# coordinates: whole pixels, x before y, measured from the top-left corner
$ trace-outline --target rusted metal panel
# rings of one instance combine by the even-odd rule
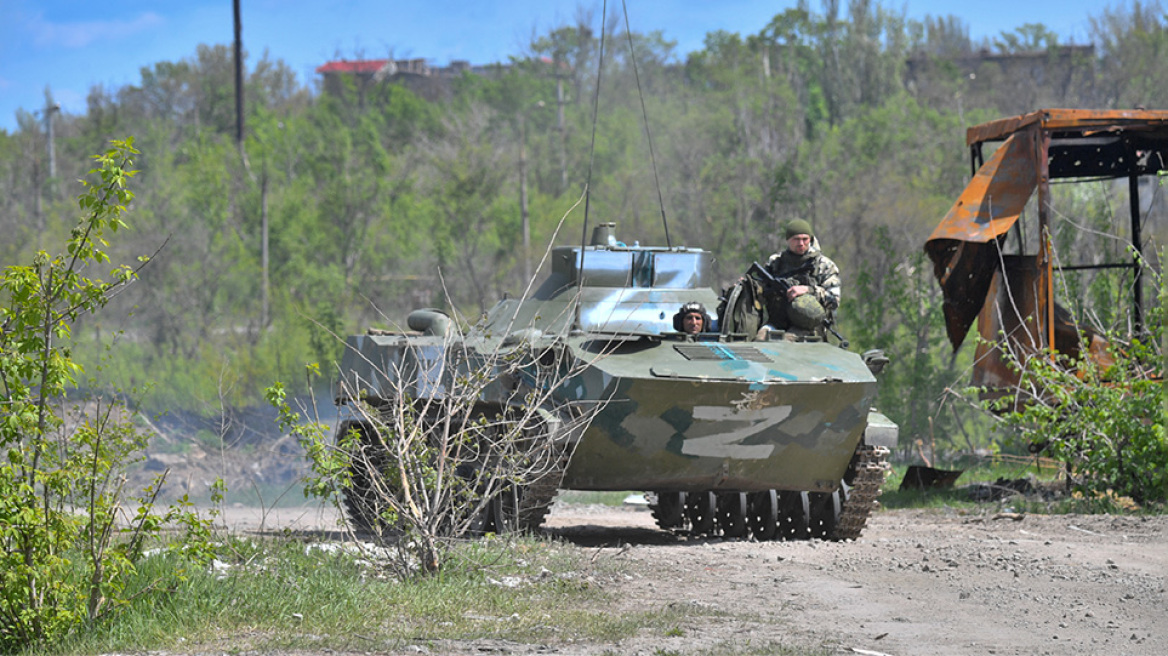
[[[928,241],[939,239],[955,239],[968,242],[987,242],[1006,233],[1017,219],[1037,185],[1037,168],[1035,164],[1035,141],[1033,131],[1012,135],[979,170],[932,234]]]
[[[1049,344],[1049,334],[1040,327],[1039,316],[1041,279],[1039,262],[1035,256],[1008,255],[1001,258],[1001,269],[995,272],[986,300],[978,319],[978,331],[981,337],[975,351],[971,385],[985,389],[982,398],[995,398],[1012,393],[1020,381],[1019,373],[1004,355],[1007,350],[1013,352],[1019,361],[1038,353]],[[1053,328],[1054,350],[1077,360],[1085,344],[1092,359],[1105,367],[1114,362],[1106,349],[1106,341],[1091,329],[1078,326],[1065,308],[1055,303],[1053,310]]]
[[[1035,163],[1036,131],[1026,131],[1011,136],[980,169],[926,242],[926,249],[934,264],[934,272],[942,289],[947,333],[954,350],[960,346],[982,307],[994,272],[998,267],[998,240],[1014,225],[1037,185],[1038,169]]]
[[[1046,342],[1036,319],[1039,281],[1036,257],[1030,256],[1003,256],[1001,269],[994,271],[993,279],[978,321],[979,340],[975,352],[971,384],[991,391],[983,394],[983,398],[999,396],[1001,390],[1014,388],[1019,381],[1019,373],[1010,367],[1003,353],[1007,348],[1020,355],[1037,353]]]
[[[1066,311],[1055,303],[1050,238],[1052,216],[1050,180],[1064,178],[1087,180],[1154,175],[1168,170],[1168,110],[1120,110],[1044,109],[967,128],[967,141],[977,163],[983,142],[1005,141],[981,167],[925,244],[943,293],[946,328],[955,351],[961,344],[976,318],[983,340],[976,352],[974,384],[988,388],[1008,388],[1018,383],[1017,375],[1001,356],[1006,346],[1022,357],[1052,346],[1056,352],[1076,356],[1085,343],[1093,360],[1102,364],[1110,360],[1102,337],[1076,325]],[[1039,252],[1033,255],[1005,256],[998,246],[1037,189]],[[1133,234],[1138,236],[1138,204],[1135,199],[1136,184],[1132,181]],[[1137,251],[1135,299],[1137,323],[1140,316],[1139,268]]]
[[[1019,130],[1041,122],[1045,109],[1030,113],[996,120],[967,128],[966,146],[989,141],[997,141],[1005,139]]]
[[[1041,160],[1048,168],[1048,179],[1080,178],[1084,179],[1111,178],[1157,174],[1168,169],[1168,111],[1047,109],[999,120],[967,128],[967,144],[976,151],[985,142],[999,141],[1024,132],[1039,133],[1047,139],[1047,156]]]
[[[1036,310],[1046,342],[1054,341],[1053,275],[1046,241],[1050,226],[1049,186],[1051,179],[1070,178],[1088,179],[1147,176],[1168,170],[1168,110],[1114,110],[1044,109],[967,128],[967,144],[977,153],[984,142],[1005,140],[979,170],[924,245],[934,264],[934,272],[942,288],[947,331],[954,349],[960,346],[983,305],[1000,258],[997,243],[1015,223],[1036,188],[1039,194],[1038,227],[1040,237],[1039,266],[1044,273],[1037,291]]]
[[[988,122],[967,128],[966,145],[1002,140],[1023,129],[1036,124],[1043,130],[1069,130],[1094,133],[1103,130],[1160,130],[1168,128],[1168,110],[1095,110],[1073,109],[1042,109],[1029,113]]]

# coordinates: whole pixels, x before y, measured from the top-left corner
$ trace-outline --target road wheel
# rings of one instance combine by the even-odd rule
[[[391,508],[389,500],[393,492],[385,479],[384,472],[389,463],[389,458],[382,440],[370,423],[356,421],[345,421],[337,428],[337,442],[354,430],[358,433],[357,439],[350,454],[350,468],[351,485],[343,491],[343,501],[351,528],[359,532],[380,533],[389,528],[383,518],[385,512]]]
[[[804,492],[784,491],[779,493],[779,515],[778,538],[785,540],[794,540],[807,539],[809,535],[808,525],[809,507],[808,493]]]
[[[522,489],[513,484],[505,484],[491,499],[488,505],[488,515],[485,531],[492,531],[500,535],[519,532],[521,528],[520,519],[520,502],[522,498]]]
[[[829,493],[805,493],[808,497],[808,526],[811,538],[828,539],[837,523],[841,509],[841,490]]]
[[[749,522],[751,532],[757,541],[769,541],[776,537],[778,525],[778,515],[779,509],[777,492],[774,489],[750,494],[750,509]]]
[[[686,495],[686,503],[687,515],[691,525],[691,532],[695,535],[705,535],[713,533],[716,522],[717,506],[715,493],[711,491],[701,491],[703,492],[690,493]]]
[[[748,504],[746,493],[730,492],[718,494],[718,524],[723,536],[730,538],[743,538],[747,533]]]

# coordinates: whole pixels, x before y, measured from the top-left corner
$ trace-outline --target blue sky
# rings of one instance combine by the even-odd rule
[[[90,87],[103,84],[110,91],[140,81],[140,69],[158,62],[193,58],[197,44],[231,44],[233,37],[232,0],[197,0],[90,2],[75,0],[0,0],[0,130],[15,131],[17,109],[38,110],[44,106],[46,85],[66,113],[82,114]],[[285,60],[303,85],[315,79],[314,67],[337,57],[420,57],[440,66],[458,58],[482,65],[522,53],[531,36],[564,24],[573,24],[579,8],[592,11],[599,21],[601,0],[483,0],[459,2],[452,0],[347,0],[340,2],[305,2],[301,0],[242,0],[243,42],[252,64],[267,50],[271,58]],[[1086,0],[1034,0],[1027,2],[996,0],[882,0],[883,6],[906,12],[909,18],[954,15],[964,20],[975,40],[1038,21],[1058,33],[1062,42],[1088,43],[1090,15],[1097,15],[1104,3]],[[678,42],[678,55],[700,49],[706,32],[724,30],[745,35],[759,32],[774,15],[796,4],[795,0],[626,0],[633,31],[663,30],[665,37]],[[609,0],[609,12],[620,10],[620,2]],[[821,3],[811,0],[812,10],[820,11]]]

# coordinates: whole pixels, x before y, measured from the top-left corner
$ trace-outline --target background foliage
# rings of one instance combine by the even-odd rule
[[[141,152],[132,232],[112,248],[112,257],[162,250],[136,286],[112,300],[103,315],[80,317],[74,331],[80,360],[96,361],[101,339],[115,334],[124,348],[106,371],[122,387],[155,383],[147,403],[154,409],[241,407],[255,403],[270,380],[297,380],[304,361],[330,362],[338,346],[332,335],[401,324],[411,308],[446,305],[442,284],[467,316],[522,288],[524,270],[518,163],[523,126],[533,250],[541,252],[563,211],[579,198],[588,176],[600,25],[583,19],[535,36],[528,50],[486,75],[464,75],[431,99],[398,84],[345,84],[333,94],[314,88],[319,80],[299,80],[281,61],[247,61],[245,158],[236,144],[230,47],[206,44],[186,59],[143,67],[139,83],[118,89],[93,88],[87,114],[59,116],[56,127],[57,177],[48,178],[44,128],[28,114],[15,132],[0,134],[0,265],[27,260],[39,244],[62,239],[72,227],[67,182],[82,177],[88,153],[102,151],[111,137],[132,133]],[[812,221],[827,253],[843,266],[844,296],[839,323],[857,348],[883,347],[892,358],[879,403],[911,439],[965,435],[971,446],[987,446],[974,414],[947,408],[945,389],[964,385],[971,346],[953,357],[941,326],[940,297],[921,246],[970,175],[963,142],[965,125],[1050,106],[1095,108],[1168,107],[1168,73],[1159,56],[1168,46],[1168,20],[1158,3],[1123,4],[1091,17],[1093,49],[1073,48],[1040,25],[1025,25],[982,44],[973,42],[963,21],[951,16],[916,22],[880,2],[831,3],[787,9],[749,35],[711,32],[698,52],[681,53],[657,31],[632,34],[672,243],[712,249],[724,284],[780,246],[778,226],[796,215]],[[621,240],[665,244],[632,63],[624,34],[607,33],[588,221],[616,221]],[[1111,328],[1128,322],[1128,278],[1084,275],[1066,283],[1083,315]],[[1124,196],[1103,183],[1058,207],[1075,227],[1124,226]],[[1096,238],[1061,236],[1067,257],[1104,255]],[[265,216],[269,243],[266,294],[262,243]]]

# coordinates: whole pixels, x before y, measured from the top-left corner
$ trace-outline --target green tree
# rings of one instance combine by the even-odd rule
[[[998,38],[993,39],[994,48],[999,52],[1009,54],[1021,54],[1045,52],[1058,46],[1058,35],[1041,23],[1027,23],[1009,32],[1001,32]]]
[[[499,296],[498,277],[502,272],[500,265],[505,257],[513,266],[512,255],[519,251],[518,216],[503,217],[501,196],[512,167],[512,160],[502,158],[503,152],[496,144],[498,132],[491,129],[492,114],[486,106],[474,105],[464,112],[449,119],[445,131],[447,138],[430,145],[427,171],[421,183],[428,189],[435,215],[428,228],[438,272],[442,275],[445,289],[432,289],[434,303],[442,303],[446,294],[456,301],[478,299],[474,303],[479,311],[486,310],[491,299]]]
[[[910,20],[906,25],[909,42],[909,49],[916,55],[925,55],[946,58],[965,56],[974,51],[974,45],[970,37],[968,23],[955,15],[939,16],[926,15],[921,21]]]
[[[930,264],[923,251],[904,256],[896,246],[887,227],[873,228],[871,250],[863,268],[853,273],[841,312],[841,322],[846,335],[861,348],[881,348],[891,361],[880,377],[880,392],[877,404],[882,411],[899,424],[903,444],[919,439],[932,444],[935,437],[952,450],[977,446],[966,433],[964,445],[956,440],[957,435],[965,433],[965,423],[954,413],[945,411],[945,404],[952,401],[947,392],[961,373],[956,357],[950,357],[939,290],[935,285]]]
[[[1137,0],[1126,6],[1108,7],[1090,19],[1092,39],[1101,55],[1098,67],[1096,86],[1098,94],[1092,101],[1092,106],[1115,108],[1145,107],[1150,109],[1168,106],[1168,75],[1161,63],[1168,54],[1168,19],[1159,1],[1141,2]]]
[[[85,156],[132,126],[140,149],[134,233],[119,238],[111,257],[154,251],[166,239],[165,254],[99,316],[78,317],[78,358],[95,363],[98,339],[124,326],[127,352],[109,366],[128,384],[159,380],[152,403],[190,405],[215,397],[222,370],[239,370],[238,403],[252,403],[261,380],[296,379],[290,367],[322,350],[323,325],[358,331],[371,322],[400,326],[411,309],[445,302],[436,272],[446,274],[453,304],[474,309],[518,288],[522,275],[518,158],[520,114],[524,116],[531,244],[538,254],[589,178],[590,221],[618,221],[620,239],[664,244],[663,211],[674,244],[710,248],[722,285],[738,276],[748,262],[781,247],[778,226],[795,215],[812,220],[829,255],[845,264],[845,314],[854,299],[852,271],[886,271],[869,235],[878,225],[890,228],[892,255],[913,254],[969,176],[961,132],[967,125],[1043,106],[1121,107],[1162,105],[1162,10],[1154,2],[1101,12],[1093,21],[1097,51],[1064,58],[1069,75],[1020,75],[995,62],[982,62],[963,22],[953,17],[906,24],[898,9],[878,2],[800,2],[750,33],[711,32],[698,52],[684,53],[650,25],[633,27],[631,53],[620,15],[610,13],[593,160],[593,104],[600,42],[598,17],[584,13],[533,38],[529,52],[481,74],[466,72],[441,93],[420,95],[399,79],[348,81],[317,95],[296,80],[286,64],[263,57],[246,76],[248,172],[235,149],[230,54],[224,47],[204,45],[184,58],[148,65],[132,87],[93,89],[85,117],[57,116],[58,185],[48,184],[44,122],[26,113],[15,132],[0,139],[0,263],[30,260],[38,242],[64,239],[73,224],[62,182],[83,176]],[[1054,34],[1025,25],[1011,32],[1021,52],[1056,43]],[[269,218],[269,314],[265,325],[262,309],[262,218]],[[1100,303],[1118,289],[1119,279],[1100,275],[1077,288]],[[1098,253],[1082,240],[1059,235],[1066,261],[1086,261]],[[1027,51],[1019,61],[1047,61],[1060,47],[1042,55]],[[658,167],[650,167],[646,128],[653,137]],[[635,61],[649,117],[642,117]]]

